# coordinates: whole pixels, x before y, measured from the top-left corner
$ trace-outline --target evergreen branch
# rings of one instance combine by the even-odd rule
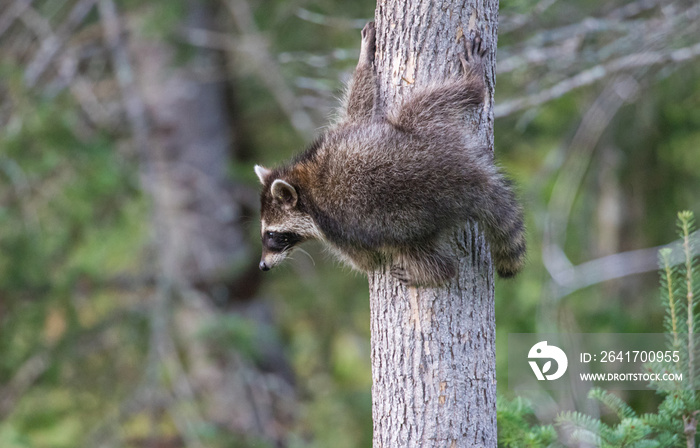
[[[571,426],[574,430],[571,435],[576,438],[581,439],[586,434],[592,436],[599,440],[602,429],[605,425],[600,421],[580,412],[572,411],[565,411],[557,416],[555,419],[555,425],[562,427]]]
[[[646,439],[653,433],[653,429],[640,418],[636,417],[623,419],[615,428],[614,434],[617,438],[611,441],[611,445],[623,447],[637,447],[642,442],[650,439]]]
[[[682,429],[678,422],[675,418],[669,419],[670,412],[662,413],[660,412],[656,413],[650,413],[644,414],[639,418],[658,433],[664,433],[677,435],[677,433]]]
[[[692,387],[694,384],[694,358],[695,354],[694,327],[694,306],[693,283],[693,267],[692,262],[693,258],[690,239],[693,223],[693,213],[689,211],[683,211],[678,213],[679,225],[681,229],[681,236],[683,240],[683,250],[685,255],[687,311],[688,319],[687,327],[688,335],[688,357],[689,383]]]
[[[695,386],[695,368],[694,364],[695,352],[694,327],[694,275],[693,263],[692,244],[690,236],[694,228],[694,216],[692,212],[688,211],[683,211],[678,213],[679,225],[683,242],[683,250],[685,257],[685,269],[686,291],[688,322],[688,358],[689,380],[693,401],[695,401],[694,384]],[[686,437],[687,448],[695,448],[695,438],[697,430],[697,416],[700,411],[694,410],[683,415],[684,433]]]
[[[588,398],[597,400],[615,412],[620,420],[623,420],[627,418],[636,418],[637,416],[634,410],[619,397],[609,392],[599,388],[592,388],[588,394]]]
[[[678,326],[676,312],[676,305],[672,279],[672,272],[670,260],[670,256],[673,251],[669,248],[664,248],[659,251],[659,261],[662,272],[663,279],[662,281],[667,291],[668,307],[670,314],[670,328],[667,328],[671,333],[673,337],[673,344],[674,348],[678,347]]]
[[[666,446],[668,445],[662,445],[659,441],[644,439],[646,440],[641,440],[637,442],[632,446],[635,448],[657,448]]]
[[[694,339],[696,319],[700,326],[700,313],[696,313],[695,294],[696,277],[699,273],[698,260],[700,231],[695,230],[694,217],[691,212],[681,212],[678,216],[680,239],[671,244],[651,250],[658,250],[657,257],[660,274],[660,298],[666,309],[665,326],[668,346],[679,352],[679,362],[653,363],[647,364],[648,371],[658,373],[685,373],[690,380],[690,390],[679,390],[684,384],[679,382],[671,385],[652,382],[648,385],[665,397],[655,413],[638,416],[632,407],[616,395],[602,389],[592,389],[587,396],[596,400],[615,412],[620,420],[615,426],[598,419],[576,411],[561,412],[555,420],[560,442],[566,440],[567,446],[595,446],[603,448],[695,448],[695,442],[700,415],[700,400],[695,391],[696,381],[694,363],[696,345]],[[499,420],[508,422],[509,430],[504,447],[520,447],[546,446],[541,443],[556,437],[551,426],[538,426],[542,430],[528,429],[527,417],[533,412],[529,403],[516,401],[510,403],[503,413],[499,404]],[[687,311],[687,319],[681,318]]]
[[[603,442],[604,439],[599,435],[584,429],[576,428],[571,433],[569,437],[572,442],[578,442],[578,444],[573,446],[596,446],[603,447],[607,448],[609,446]]]

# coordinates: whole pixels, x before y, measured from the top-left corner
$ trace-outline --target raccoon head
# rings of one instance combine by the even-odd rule
[[[298,244],[309,239],[321,237],[318,229],[310,215],[299,208],[299,191],[290,181],[286,180],[278,172],[256,165],[255,171],[263,186],[261,197],[261,227],[262,255],[259,268],[264,271],[270,270],[287,258]]]

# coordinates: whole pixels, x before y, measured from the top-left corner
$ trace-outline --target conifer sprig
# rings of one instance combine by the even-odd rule
[[[664,248],[659,251],[659,264],[661,268],[661,278],[662,288],[661,295],[663,304],[667,307],[666,330],[672,337],[672,345],[674,349],[678,348],[680,344],[678,333],[678,321],[676,307],[676,301],[673,284],[673,270],[670,259],[673,250],[669,248]]]
[[[700,401],[694,390],[699,386],[695,370],[696,349],[695,338],[700,320],[700,313],[697,308],[699,260],[694,254],[696,244],[694,216],[692,212],[686,211],[678,213],[678,225],[683,257],[674,263],[673,250],[669,248],[659,251],[660,281],[660,293],[662,304],[666,310],[665,329],[668,334],[670,350],[680,351],[680,362],[671,364],[661,364],[649,366],[653,372],[679,372],[688,378],[686,390],[661,390],[658,384],[649,384],[665,397],[656,413],[638,415],[619,397],[601,389],[590,390],[589,398],[595,399],[615,412],[619,420],[618,424],[610,425],[600,420],[578,412],[564,412],[557,417],[556,423],[571,439],[601,447],[620,448],[641,448],[662,447],[695,448],[695,439],[700,411]]]
[[[686,306],[687,310],[688,354],[687,352],[689,384],[695,386],[695,368],[694,364],[695,356],[695,343],[694,339],[695,329],[695,310],[693,280],[694,275],[693,262],[693,249],[690,235],[694,229],[694,217],[692,212],[688,211],[683,211],[678,213],[678,220],[679,232],[683,242],[683,249],[685,257]]]

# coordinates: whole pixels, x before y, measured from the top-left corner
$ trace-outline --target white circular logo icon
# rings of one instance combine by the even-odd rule
[[[541,381],[545,380],[556,380],[563,376],[567,369],[568,365],[568,360],[566,354],[558,347],[551,345],[547,345],[547,341],[541,341],[534,345],[530,350],[528,354],[528,359],[550,359],[540,368],[536,361],[528,361],[537,379]],[[557,369],[554,373],[546,374],[552,370],[552,360],[556,361],[557,365]]]

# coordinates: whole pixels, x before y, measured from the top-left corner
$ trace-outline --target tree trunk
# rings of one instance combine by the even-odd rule
[[[214,344],[202,336],[203,330],[234,314],[269,335],[271,314],[263,302],[240,301],[232,282],[252,259],[242,225],[240,204],[235,203],[228,173],[233,136],[230,130],[231,118],[226,99],[226,68],[223,54],[214,50],[193,48],[187,63],[177,63],[174,47],[161,38],[147,36],[140,25],[140,16],[133,14],[132,21],[131,46],[136,73],[151,128],[145,159],[145,179],[154,206],[159,292],[153,311],[151,352],[156,353],[157,363],[172,378],[173,390],[167,390],[179,401],[169,409],[187,446],[207,446],[192,426],[206,423],[241,437],[284,445],[297,406],[288,367],[276,342],[261,341],[256,347],[258,357],[252,360],[242,355],[234,344]],[[217,31],[215,2],[187,0],[184,22],[186,28]],[[197,411],[178,419],[179,406],[194,404]],[[213,305],[226,303],[227,314]],[[165,389],[171,387],[168,383],[158,385]]]
[[[493,268],[488,247],[476,224],[469,224],[453,236],[455,252],[459,258],[459,274],[444,288],[405,288],[383,270],[369,276],[371,310],[374,447],[497,447],[496,420],[495,327]],[[376,63],[380,88],[380,101],[385,105],[396,102],[413,89],[449,76],[456,76],[459,70],[458,39],[462,33],[468,36],[478,30],[489,49],[485,67],[488,96],[483,109],[468,116],[465,123],[493,149],[493,99],[498,0],[441,1],[429,0],[406,2],[399,0],[379,0],[376,11],[377,45]]]

